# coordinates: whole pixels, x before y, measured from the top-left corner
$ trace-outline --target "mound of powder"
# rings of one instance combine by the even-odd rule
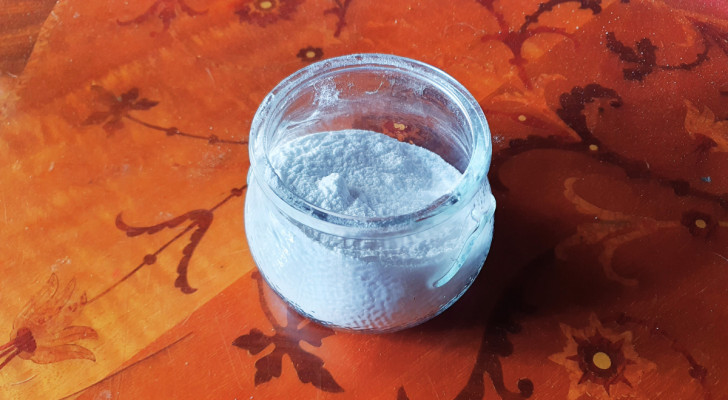
[[[356,217],[382,217],[405,214],[424,208],[441,196],[449,192],[458,182],[462,174],[438,155],[424,148],[400,141],[380,133],[362,130],[343,130],[316,133],[294,139],[274,149],[269,156],[271,164],[288,188],[310,203],[329,211]]]

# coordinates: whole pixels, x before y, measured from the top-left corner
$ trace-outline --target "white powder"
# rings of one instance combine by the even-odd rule
[[[424,148],[400,141],[380,133],[361,130],[345,130],[332,132],[323,132],[296,138],[273,150],[270,156],[271,163],[285,184],[295,193],[309,202],[326,210],[350,216],[365,217],[381,217],[405,214],[424,208],[441,196],[448,193],[458,182],[462,174],[438,155]]]
[[[489,247],[493,228],[490,216],[495,205],[486,183],[470,201],[450,211],[448,219],[428,228],[380,238],[343,237],[319,231],[316,224],[302,225],[274,207],[260,186],[273,183],[270,178],[251,173],[246,201],[245,222],[251,252],[268,283],[296,309],[320,322],[353,329],[387,330],[404,327],[434,316],[462,294],[478,273]],[[421,209],[454,188],[461,178],[460,172],[435,154],[425,149],[370,131],[347,130],[312,134],[295,139],[273,149],[269,156],[273,168],[288,187],[309,202],[329,211],[347,215],[369,217],[399,215]]]

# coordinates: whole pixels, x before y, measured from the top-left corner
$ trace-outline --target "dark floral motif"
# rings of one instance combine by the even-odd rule
[[[637,64],[632,68],[623,68],[624,79],[641,81],[656,69],[667,70],[690,70],[697,67],[709,59],[708,53],[713,42],[728,56],[728,32],[722,31],[715,26],[704,22],[691,19],[693,26],[702,37],[703,50],[697,54],[694,61],[687,63],[682,63],[674,65],[658,65],[656,53],[658,49],[648,38],[643,38],[635,44],[636,49],[626,46],[615,38],[614,32],[606,32],[606,46],[609,50],[618,55],[621,61]]]
[[[720,223],[710,215],[699,211],[688,211],[682,214],[681,224],[689,230],[690,234],[696,237],[708,238],[711,237]]]
[[[299,343],[303,341],[315,347],[321,347],[322,339],[336,334],[333,330],[307,321],[299,328],[304,319],[287,307],[286,326],[281,326],[276,320],[269,309],[263,293],[263,283],[260,274],[256,271],[253,276],[257,283],[261,306],[267,318],[273,326],[274,335],[267,335],[255,327],[250,332],[235,339],[232,344],[247,351],[252,355],[256,355],[272,345],[274,350],[256,361],[255,386],[281,376],[282,368],[282,359],[285,354],[290,358],[301,382],[311,384],[321,390],[328,392],[343,392],[343,388],[337,383],[331,374],[324,366],[324,361],[317,356],[304,350]]]
[[[247,141],[242,141],[222,139],[213,134],[207,135],[201,135],[184,132],[175,127],[164,127],[153,124],[140,119],[130,114],[130,111],[137,110],[147,110],[160,103],[144,98],[139,99],[139,88],[133,88],[119,96],[115,95],[109,91],[97,85],[93,85],[91,89],[96,92],[98,100],[108,110],[93,112],[81,125],[102,125],[103,129],[110,135],[120,129],[124,128],[124,119],[153,130],[159,131],[164,133],[168,136],[176,136],[207,141],[210,144],[222,144],[245,145]]]
[[[649,38],[644,38],[636,43],[636,50],[626,46],[615,38],[614,32],[607,32],[606,37],[606,45],[609,50],[619,55],[620,60],[631,63],[638,64],[633,68],[627,68],[623,69],[623,74],[625,79],[642,81],[644,77],[652,72],[657,65],[656,58],[656,53],[657,47],[653,45]]]
[[[403,386],[400,386],[397,393],[397,400],[410,400]]]
[[[299,58],[304,62],[312,62],[320,60],[323,56],[323,52],[321,48],[317,48],[309,46],[299,50],[299,51],[295,56]]]
[[[497,394],[504,400],[521,400],[529,398],[533,395],[535,387],[532,381],[527,378],[518,379],[516,383],[517,391],[509,390],[506,385],[501,360],[513,354],[514,347],[508,336],[521,332],[522,326],[515,318],[517,314],[528,314],[534,312],[533,307],[523,302],[523,287],[509,288],[495,307],[487,321],[476,360],[467,383],[454,400],[483,399],[485,395],[486,376],[489,378]],[[533,272],[549,264],[553,264],[554,256],[553,251],[547,251],[522,268],[522,274]]]
[[[140,110],[148,110],[157,105],[157,101],[150,100],[146,98],[139,98],[139,88],[133,88],[118,96],[98,85],[92,85],[91,88],[97,95],[98,102],[107,108],[105,111],[98,111],[91,114],[82,124],[85,125],[102,125],[103,129],[110,135],[116,131],[124,127],[123,118],[129,117],[129,111]]]
[[[176,18],[180,11],[192,17],[206,14],[208,10],[198,11],[192,8],[183,0],[157,0],[142,14],[130,20],[125,21],[117,20],[118,24],[123,26],[133,24],[140,24],[145,22],[151,18],[156,17],[162,21],[164,31],[168,30],[171,24],[171,21]],[[155,35],[155,32],[150,35]]]
[[[568,93],[561,94],[559,101],[561,107],[557,110],[557,114],[564,122],[568,126],[588,145],[601,145],[601,143],[595,138],[588,125],[586,116],[584,114],[586,104],[592,103],[599,99],[609,99],[609,105],[615,108],[621,107],[623,103],[621,98],[615,90],[596,84],[590,84],[583,87],[575,87]]]
[[[598,84],[590,84],[583,87],[575,87],[569,92],[563,93],[560,97],[561,108],[557,109],[556,113],[578,138],[560,135],[552,135],[546,136],[530,135],[524,139],[520,138],[511,140],[508,147],[494,153],[491,169],[491,183],[494,188],[500,190],[508,190],[499,177],[498,171],[506,161],[517,155],[537,149],[556,149],[586,154],[602,162],[614,165],[622,169],[629,178],[653,180],[664,186],[670,187],[678,197],[689,196],[713,202],[728,210],[728,194],[716,194],[697,188],[685,180],[668,177],[653,171],[645,161],[628,158],[610,149],[593,134],[584,112],[586,104],[591,103],[599,99],[608,100],[612,107],[617,108],[622,105],[622,98],[612,89],[606,88]]]
[[[635,44],[635,48],[628,47],[618,40],[613,32],[606,32],[606,47],[612,52],[618,55],[620,60],[624,62],[635,64],[633,68],[624,68],[623,73],[624,79],[629,80],[641,81],[656,69],[667,70],[690,70],[700,65],[708,59],[708,52],[710,48],[710,43],[704,35],[703,39],[704,50],[697,55],[695,60],[689,63],[683,63],[675,65],[658,65],[656,52],[659,48],[653,44],[649,38],[642,38]]]
[[[635,394],[633,388],[640,383],[644,373],[657,369],[655,364],[639,356],[633,347],[633,332],[627,331],[617,333],[604,327],[596,316],[592,314],[589,319],[591,323],[584,329],[577,329],[561,323],[561,329],[567,341],[563,351],[548,357],[552,361],[561,365],[568,370],[571,382],[568,394],[568,400],[575,400],[585,395],[590,395],[593,399],[608,400],[614,398],[623,398]]]
[[[132,237],[144,234],[154,234],[164,229],[171,229],[189,221],[189,225],[185,229],[183,233],[193,230],[188,244],[183,250],[183,256],[180,260],[177,269],[178,276],[175,282],[174,286],[178,288],[184,293],[189,294],[198,290],[190,287],[187,277],[187,272],[190,260],[194,251],[211,224],[213,219],[213,214],[210,210],[194,210],[172,219],[156,225],[145,227],[135,227],[127,225],[122,219],[121,214],[117,214],[116,225],[118,229],[125,231],[127,236]],[[156,262],[156,254],[149,254],[144,257],[144,264],[151,265]]]
[[[12,340],[0,347],[0,358],[6,357],[0,364],[0,370],[16,357],[39,364],[54,363],[71,359],[84,359],[95,361],[95,356],[90,350],[76,343],[78,340],[98,339],[98,333],[91,327],[71,325],[78,316],[87,302],[85,293],[81,295],[79,300],[71,303],[71,298],[75,289],[75,280],[70,280],[63,290],[59,290],[59,280],[56,274],[52,274],[42,289],[37,292],[26,305],[16,318],[13,325]]]
[[[575,337],[573,338],[577,345],[577,354],[572,356],[567,357],[567,360],[576,361],[583,374],[578,383],[582,383],[589,381],[603,386],[608,395],[609,387],[619,382],[625,383],[627,386],[632,387],[632,385],[623,374],[624,369],[627,365],[635,363],[634,361],[626,359],[622,348],[624,344],[624,339],[613,342],[603,336],[597,330],[593,336],[586,338]]]
[[[334,33],[334,37],[339,37],[343,28],[346,26],[346,14],[350,5],[352,0],[334,0],[335,6],[324,11],[324,15],[329,15],[327,14],[335,15],[338,19],[336,26],[336,29]]]
[[[564,93],[559,97],[561,108],[556,110],[556,114],[575,135],[566,136],[560,135],[541,136],[531,135],[524,139],[514,139],[509,142],[509,147],[505,148],[494,154],[491,170],[491,182],[494,188],[508,190],[499,178],[498,171],[505,161],[519,154],[536,149],[548,148],[579,152],[584,152],[593,156],[614,162],[617,156],[603,147],[598,139],[594,137],[588,125],[584,112],[586,104],[594,102],[599,99],[606,99],[612,107],[619,108],[622,104],[621,97],[613,90],[597,84],[590,84],[583,87],[574,87],[570,92]],[[630,164],[628,167],[639,170],[640,169]]]
[[[143,227],[130,226],[123,221],[121,213],[116,216],[116,227],[125,232],[127,236],[132,237],[144,234],[153,235],[165,229],[173,229],[186,223],[186,227],[180,232],[154,252],[144,256],[142,262],[118,281],[88,301],[95,301],[112,290],[117,286],[128,279],[145,266],[156,264],[157,256],[173,243],[192,230],[189,241],[182,251],[183,255],[177,266],[177,278],[174,285],[186,294],[191,294],[197,290],[189,285],[187,274],[189,263],[195,250],[212,223],[214,214],[217,209],[235,197],[241,197],[247,185],[237,188],[233,188],[227,196],[210,209],[202,209],[194,210],[159,224]]]
[[[525,70],[525,66],[528,61],[521,55],[521,49],[526,40],[536,35],[546,33],[558,34],[564,36],[573,40],[573,35],[567,32],[562,28],[543,26],[538,26],[530,29],[530,25],[537,23],[540,16],[545,13],[552,11],[555,6],[565,3],[575,2],[580,4],[579,8],[584,9],[589,9],[595,14],[601,13],[601,0],[552,0],[539,4],[538,9],[534,12],[525,16],[525,21],[518,29],[514,29],[508,25],[504,16],[501,12],[494,10],[493,1],[483,0],[477,1],[493,13],[497,20],[499,27],[499,32],[496,34],[487,34],[482,37],[482,41],[500,41],[508,47],[513,55],[509,62],[517,68],[519,77],[528,90],[532,88],[532,84]]]
[[[264,27],[281,19],[286,20],[290,20],[297,8],[304,0],[248,0],[239,5],[235,12],[239,17],[240,21],[258,25]]]

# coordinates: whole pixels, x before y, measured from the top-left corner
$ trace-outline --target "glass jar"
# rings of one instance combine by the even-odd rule
[[[487,178],[491,155],[490,131],[480,106],[463,86],[441,70],[414,60],[384,54],[355,54],[318,62],[292,74],[271,91],[259,107],[252,123],[249,150],[251,165],[248,175],[248,190],[245,205],[245,226],[250,250],[261,273],[272,289],[300,313],[320,323],[337,328],[375,332],[399,330],[428,320],[446,309],[464,293],[479,273],[491,245],[495,204]],[[271,165],[269,155],[277,146],[304,135],[346,129],[362,129],[379,132],[433,151],[464,174],[453,189],[426,207],[411,213],[384,217],[366,218],[338,214],[309,203],[286,186]]]

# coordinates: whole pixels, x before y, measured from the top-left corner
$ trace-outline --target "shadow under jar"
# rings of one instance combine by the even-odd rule
[[[384,54],[356,54],[326,60],[309,66],[287,77],[264,99],[255,116],[251,127],[249,185],[245,206],[245,227],[250,250],[261,273],[272,289],[300,313],[323,324],[337,328],[374,332],[394,331],[424,322],[446,309],[464,293],[479,273],[491,245],[495,204],[487,178],[491,155],[490,132],[482,110],[465,88],[443,71],[414,60]],[[309,203],[286,185],[272,165],[269,156],[279,146],[306,135],[349,129],[374,131],[417,145],[437,154],[463,174],[452,189],[424,208],[399,215],[368,218],[338,214]]]

